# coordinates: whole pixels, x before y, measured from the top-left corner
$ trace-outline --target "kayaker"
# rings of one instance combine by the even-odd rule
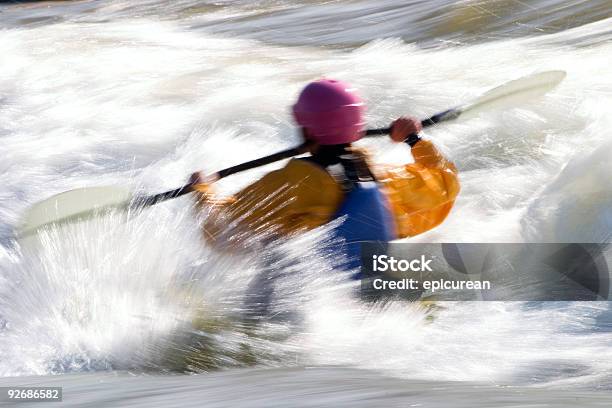
[[[455,166],[441,154],[431,142],[420,138],[418,134],[422,129],[419,121],[411,117],[401,117],[393,122],[390,138],[395,142],[406,142],[411,146],[414,162],[400,166],[371,166],[365,153],[351,145],[364,135],[364,103],[354,88],[345,82],[329,79],[323,79],[311,83],[303,89],[293,109],[294,119],[301,128],[304,139],[311,142],[310,157],[289,160],[285,167],[271,172],[229,198],[218,199],[209,184],[199,184],[196,189],[197,208],[207,213],[202,225],[207,242],[220,243],[222,248],[228,245],[249,245],[255,236],[266,237],[287,236],[319,227],[334,219],[356,182],[375,181],[378,189],[384,197],[384,211],[388,212],[392,220],[393,238],[411,237],[438,226],[449,214],[460,188]],[[202,183],[205,178],[199,173],[194,173],[189,182]],[[369,222],[369,227],[379,228],[374,217]],[[379,239],[367,236],[360,239]]]

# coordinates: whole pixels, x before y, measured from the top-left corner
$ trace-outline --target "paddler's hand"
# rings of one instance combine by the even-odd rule
[[[390,137],[394,142],[400,143],[406,141],[410,135],[416,135],[422,130],[422,126],[420,120],[416,118],[412,117],[401,117],[392,123],[392,128],[391,132]]]
[[[205,175],[201,172],[194,172],[190,177],[188,182],[191,187],[191,191],[196,191],[201,193],[210,194],[212,190],[212,186],[210,186],[220,178],[217,173]]]
[[[194,185],[203,183],[203,181],[204,177],[202,173],[198,171],[199,172],[194,172],[190,177],[188,181],[188,183]]]
[[[206,176],[201,172],[194,172],[190,177],[188,182],[191,186],[191,190],[197,192],[206,194],[209,193],[209,184],[206,179]]]

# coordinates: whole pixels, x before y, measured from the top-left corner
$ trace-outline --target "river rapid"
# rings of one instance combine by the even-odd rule
[[[21,246],[13,234],[22,214],[33,203],[62,191],[88,186],[125,185],[139,192],[155,193],[180,186],[195,169],[210,172],[296,145],[300,140],[288,110],[304,83],[325,75],[353,82],[366,100],[368,126],[381,128],[402,113],[423,117],[458,104],[508,80],[542,70],[567,70],[567,80],[546,96],[517,107],[435,127],[424,132],[459,167],[463,191],[445,224],[413,240],[417,242],[610,242],[612,227],[612,138],[612,72],[612,1],[564,0],[305,1],[167,1],[3,2],[0,10],[0,385],[65,385],[64,405],[98,401],[117,406],[372,406],[483,407],[572,406],[610,406],[612,383],[612,308],[608,302],[451,302],[434,312],[416,303],[367,304],[354,297],[355,284],[335,270],[335,256],[321,251],[330,227],[323,227],[265,251],[231,256],[204,247],[189,197],[170,201],[126,221],[117,215],[48,233],[36,248]],[[249,286],[260,271],[262,259],[270,259],[291,272],[281,277],[271,305],[280,317],[254,326],[241,319]],[[408,148],[382,140],[363,141],[380,164],[411,161]],[[227,178],[218,183],[220,194],[238,190],[280,163]]]

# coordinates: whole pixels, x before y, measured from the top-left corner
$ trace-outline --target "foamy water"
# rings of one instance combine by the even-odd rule
[[[397,38],[376,39],[365,30],[362,47],[338,49],[312,46],[324,40],[299,42],[306,29],[288,38],[304,46],[286,46],[253,30],[245,34],[221,23],[229,12],[251,13],[240,8],[201,12],[197,17],[223,25],[221,30],[190,23],[190,16],[160,21],[153,15],[138,17],[121,2],[112,2],[90,14],[64,9],[63,19],[26,25],[14,19],[0,34],[0,135],[4,147],[0,152],[0,322],[0,375],[7,376],[126,369],[138,372],[245,366],[343,365],[379,370],[398,377],[439,381],[463,380],[610,389],[611,377],[612,319],[608,302],[530,305],[519,303],[446,304],[432,320],[421,306],[402,302],[379,305],[364,304],[352,296],[356,285],[334,270],[334,257],[318,252],[326,238],[326,227],[270,251],[231,258],[203,247],[188,198],[167,202],[128,221],[118,216],[48,234],[38,248],[19,247],[12,234],[22,212],[34,202],[71,188],[117,184],[154,193],[181,185],[193,170],[213,171],[295,145],[299,140],[287,109],[305,82],[324,75],[352,81],[367,101],[369,126],[382,126],[405,112],[422,117],[462,102],[507,80],[547,69],[563,69],[569,74],[562,85],[545,97],[521,106],[425,131],[460,168],[463,189],[453,212],[442,226],[413,240],[421,242],[609,242],[612,225],[610,140],[612,90],[608,64],[612,49],[610,18],[551,34],[424,48]],[[284,273],[279,279],[272,307],[288,315],[253,329],[240,319],[248,289],[266,256],[275,259]],[[409,149],[384,140],[366,141],[380,163],[410,160]],[[232,192],[254,180],[273,166],[224,179],[219,185],[220,193]],[[93,6],[86,2],[70,6],[79,10]]]

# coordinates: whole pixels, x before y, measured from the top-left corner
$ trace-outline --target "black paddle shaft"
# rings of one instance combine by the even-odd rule
[[[308,151],[309,143],[305,143],[300,146],[257,159],[224,169],[213,175],[213,179],[217,180],[233,174],[265,165],[281,160],[299,155]],[[190,183],[176,189],[161,193],[136,199],[133,204],[134,207],[144,207],[149,206],[193,192],[194,184]],[[422,121],[421,123],[423,127],[428,127],[440,122],[457,118],[463,112],[458,108],[453,108],[434,115]],[[390,126],[386,128],[370,129],[366,131],[365,136],[377,136],[390,134],[392,129]],[[414,141],[417,135],[410,135],[406,140],[407,142]]]
[[[462,112],[459,108],[454,108],[438,113],[428,118],[421,121],[421,125],[425,128],[431,126],[440,122],[449,120],[457,118]],[[392,127],[388,127],[386,128],[370,129],[365,132],[366,136],[378,136],[383,135],[390,134],[392,130]],[[408,139],[417,135],[410,135]]]
[[[211,176],[216,180],[229,176],[233,174],[262,166],[281,160],[299,155],[307,152],[310,145],[309,143],[305,143],[300,146],[250,161],[224,169]],[[176,189],[161,193],[136,199],[134,202],[134,207],[144,207],[154,205],[160,202],[179,197],[194,191],[193,188],[194,184],[190,183]]]

